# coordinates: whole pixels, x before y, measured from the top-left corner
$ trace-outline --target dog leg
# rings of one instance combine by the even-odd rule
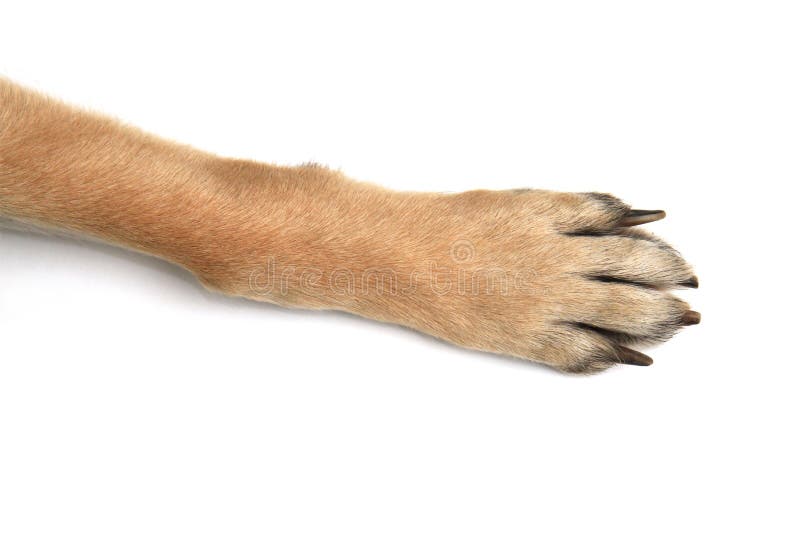
[[[665,341],[683,326],[699,322],[699,315],[669,292],[675,287],[697,287],[697,278],[679,254],[661,240],[632,226],[658,220],[664,212],[634,210],[613,196],[594,193],[559,193],[539,190],[479,191],[451,194],[397,192],[353,180],[321,166],[283,167],[222,158],[160,139],[107,118],[73,108],[0,79],[0,217],[84,235],[166,259],[190,270],[209,289],[286,306],[343,310],[377,320],[401,324],[466,347],[525,358],[572,372],[595,372],[617,363],[650,365],[650,358],[629,347]]]

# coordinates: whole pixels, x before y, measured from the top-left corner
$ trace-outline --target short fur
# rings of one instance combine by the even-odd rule
[[[479,191],[450,194],[397,192],[353,180],[319,165],[287,167],[223,158],[154,137],[116,121],[66,105],[0,78],[0,216],[12,221],[84,235],[163,258],[191,270],[207,288],[233,295],[294,307],[343,310],[377,320],[401,324],[466,347],[521,357],[577,373],[602,370],[618,361],[616,343],[643,344],[666,340],[679,328],[687,305],[664,290],[681,285],[695,275],[675,250],[646,232],[618,227],[629,207],[611,195],[563,193],[537,190]]]

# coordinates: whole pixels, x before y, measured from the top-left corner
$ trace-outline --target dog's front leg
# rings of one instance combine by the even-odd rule
[[[559,193],[538,190],[474,191],[457,194],[401,193],[358,182],[320,166],[281,167],[221,158],[150,136],[113,120],[76,110],[0,79],[0,217],[86,235],[163,258],[190,269],[207,287],[230,294],[289,306],[341,310],[414,328],[463,346],[535,360],[569,371],[590,373],[617,363],[649,364],[651,359],[628,346],[666,340],[682,326],[699,322],[699,315],[667,291],[673,287],[698,285],[691,269],[671,247],[649,234],[629,227],[659,219],[664,213],[634,210],[610,195]]]

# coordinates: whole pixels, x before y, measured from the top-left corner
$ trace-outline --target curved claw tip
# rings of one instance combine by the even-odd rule
[[[691,288],[695,288],[695,289],[699,287],[699,281],[697,276],[692,276],[691,278],[681,284],[682,286]]]
[[[617,347],[617,357],[620,363],[629,365],[644,366],[652,365],[653,361],[649,356],[629,348],[621,346]]]
[[[700,323],[701,319],[701,313],[691,310],[684,312],[682,319],[682,325],[688,326],[689,325],[695,325]]]
[[[662,210],[645,210],[631,209],[622,219],[619,224],[620,226],[625,227],[635,226],[660,220],[666,217],[666,213]]]

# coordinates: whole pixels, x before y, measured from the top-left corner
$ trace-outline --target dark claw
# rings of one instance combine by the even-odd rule
[[[618,345],[616,354],[619,362],[624,364],[640,366],[650,366],[653,362],[652,358],[644,354],[629,348]]]
[[[695,325],[700,323],[701,318],[701,314],[695,311],[689,310],[684,313],[682,317],[682,325]]]
[[[691,278],[684,282],[679,285],[681,285],[685,287],[696,288],[700,287],[699,286],[699,281],[697,277],[698,276],[692,276]]]
[[[620,221],[619,225],[625,227],[635,226],[652,222],[663,219],[667,214],[661,210],[638,210],[634,209],[629,211],[625,217]]]

